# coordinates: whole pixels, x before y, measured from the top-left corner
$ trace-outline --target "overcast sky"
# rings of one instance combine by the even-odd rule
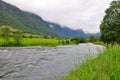
[[[18,7],[23,10],[32,12],[37,14],[43,18],[45,20],[52,22],[58,23],[62,25],[67,26],[73,29],[83,29],[85,32],[94,33],[101,31],[99,29],[100,21],[102,21],[104,15],[105,15],[104,11],[109,7],[109,3],[113,0],[2,0],[8,2]]]

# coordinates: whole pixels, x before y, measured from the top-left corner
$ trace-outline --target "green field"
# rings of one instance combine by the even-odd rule
[[[120,46],[118,45],[111,46],[111,45],[109,46],[105,49],[103,53],[102,53],[96,58],[85,62],[78,67],[74,70],[72,70],[68,76],[62,78],[62,80],[120,80]]]
[[[60,45],[59,40],[57,39],[51,39],[37,38],[25,38],[24,40],[23,38],[22,45],[25,46],[55,46]]]
[[[7,46],[54,46],[63,45],[67,45],[69,44],[65,42],[67,41],[63,39],[52,39],[38,38],[24,38],[22,39],[20,44],[19,45],[15,45],[14,42],[15,41],[11,38],[10,37],[9,42],[10,44]],[[4,42],[4,41],[1,37],[0,39],[0,46],[3,46]],[[73,43],[68,43],[71,44]]]

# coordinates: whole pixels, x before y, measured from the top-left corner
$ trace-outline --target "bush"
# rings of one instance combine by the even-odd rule
[[[81,37],[75,37],[71,39],[71,42],[73,42],[77,44],[82,43],[86,42],[85,41],[85,39]]]
[[[13,35],[13,39],[15,40],[15,44],[18,45],[20,45],[22,38],[23,37],[21,31],[17,30],[16,30]]]
[[[1,29],[0,33],[1,31],[1,36],[4,40],[4,44],[2,45],[7,46],[9,45],[9,42],[10,30],[8,26],[3,26],[2,25]]]

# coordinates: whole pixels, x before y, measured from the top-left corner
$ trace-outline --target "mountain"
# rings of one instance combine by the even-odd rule
[[[1,0],[0,1],[0,26],[2,25],[6,25],[14,27],[12,28],[17,28],[25,32],[35,33],[49,35],[63,37],[71,37],[78,36],[85,37],[85,38],[90,36],[92,34],[87,34],[83,32],[85,31],[81,30],[73,30],[65,26],[61,26],[61,25],[54,23],[45,21],[39,16],[30,12],[23,11],[16,7],[12,5]]]
[[[73,30],[65,26],[61,26],[61,25],[55,23],[47,22],[53,30],[55,30],[56,33],[64,37],[71,37],[78,36],[85,37],[87,35],[81,30]]]
[[[18,28],[26,32],[40,33],[51,34],[49,33],[54,34],[55,34],[53,30],[54,29],[51,29],[49,25],[46,24],[46,23],[42,18],[35,14],[28,12],[23,11],[16,7],[12,5],[7,3],[0,0],[0,25],[7,25],[11,26],[15,28]]]
[[[87,33],[86,34],[83,30],[79,29],[80,30],[74,30],[69,28],[65,26],[62,26],[58,24],[50,22],[47,22],[52,29],[56,31],[55,32],[59,35],[63,37],[67,37],[72,38],[70,37],[78,36],[86,38],[90,37],[92,35],[96,37],[100,35],[100,33],[93,34]]]

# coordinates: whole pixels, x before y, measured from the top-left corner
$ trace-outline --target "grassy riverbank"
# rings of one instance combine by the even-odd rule
[[[53,46],[64,45],[73,44],[69,41],[71,40],[59,39],[52,39],[38,38],[24,38],[22,39],[20,44],[16,45],[17,44],[13,44],[16,42],[12,39],[14,38],[10,38],[9,40],[9,44],[6,46]],[[0,46],[3,46],[4,45],[4,41],[1,37],[0,39]]]
[[[24,38],[21,44],[23,46],[55,46],[60,45],[59,40],[57,39],[51,39],[37,38]]]
[[[68,76],[62,78],[62,80],[120,80],[120,47],[119,45],[115,45],[113,46],[111,45],[107,47],[103,53],[102,53],[96,58],[92,60],[87,61],[82,64],[78,67],[77,68],[76,70],[72,70]]]

